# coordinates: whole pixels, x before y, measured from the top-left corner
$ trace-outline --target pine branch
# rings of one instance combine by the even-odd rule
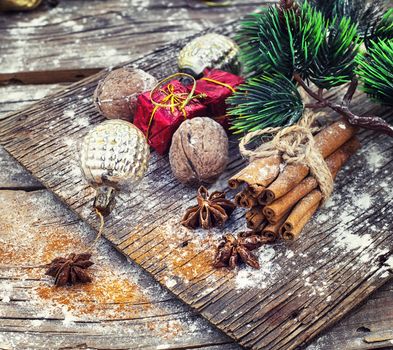
[[[362,83],[362,89],[375,100],[387,105],[393,106],[393,39],[391,40],[379,40],[375,42],[371,42],[367,53],[363,55],[358,55],[356,59],[358,65],[357,73]]]
[[[351,112],[349,106],[358,84],[355,73],[359,74],[364,90],[370,95],[384,103],[393,105],[393,40],[387,40],[393,36],[393,9],[383,14],[383,7],[380,0],[376,0],[370,5],[367,0],[311,0],[311,5],[305,0],[300,8],[293,0],[281,0],[279,6],[275,6],[260,14],[254,14],[243,22],[238,38],[241,49],[241,56],[247,73],[254,77],[240,87],[227,101],[230,106],[229,113],[232,117],[233,130],[237,133],[253,131],[273,126],[286,126],[297,122],[303,114],[304,108],[316,108],[327,107],[346,117],[351,124],[381,131],[393,136],[393,128],[381,118],[374,116],[360,117]],[[351,82],[342,104],[338,105],[323,96],[323,90]],[[315,101],[304,106],[295,82],[301,85],[304,89]],[[363,36],[369,49],[366,55],[358,54],[362,41]],[[317,93],[313,92],[305,82],[313,82],[319,89]]]
[[[370,26],[367,30],[365,38],[365,44],[367,49],[373,41],[388,39],[393,39],[393,8],[386,11],[386,12],[379,23],[375,27]]]
[[[358,24],[358,33],[363,39],[367,33],[371,32],[371,30],[379,24],[385,12],[383,0],[375,0],[371,1],[365,0],[311,0],[310,3],[313,7],[322,12],[326,19],[332,21],[336,19],[339,21],[345,18],[349,18],[353,23]]]
[[[290,78],[295,72],[306,77],[310,63],[317,54],[319,48],[323,41],[326,30],[326,23],[321,13],[317,11],[305,3],[300,10],[296,7],[284,10],[278,7],[270,7],[266,12],[259,14],[255,14],[243,22],[237,38],[241,49],[241,59],[245,68],[246,73],[255,76],[265,73],[279,72]]]
[[[356,63],[354,62],[359,46],[357,34],[357,26],[351,22],[349,18],[343,18],[337,25],[335,20],[331,24],[326,38],[322,44],[315,59],[310,66],[310,80],[315,83],[317,87],[327,89],[347,83],[353,79]]]
[[[227,101],[230,106],[229,111],[229,115],[233,116],[232,121],[232,128],[236,133],[253,131],[269,127],[289,125],[296,123],[301,117],[303,113],[303,102],[295,84],[283,75],[277,73],[272,75],[266,75],[251,79],[245,84],[241,85],[237,90]]]

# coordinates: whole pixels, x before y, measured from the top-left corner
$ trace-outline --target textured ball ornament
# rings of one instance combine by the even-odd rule
[[[38,6],[41,2],[41,0],[1,0],[0,3],[0,10],[3,11],[25,11],[32,10]]]
[[[192,185],[196,185],[213,183],[224,171],[228,162],[228,139],[225,130],[220,124],[209,118],[197,117],[183,122],[179,128],[174,134],[169,154],[169,158],[172,171],[174,175],[180,182]]]
[[[95,207],[103,213],[110,211],[110,205],[113,201],[116,191],[123,190],[131,190],[142,178],[147,170],[150,151],[143,133],[132,124],[128,122],[120,120],[109,120],[98,125],[88,132],[84,138],[81,146],[80,159],[81,168],[87,181],[96,188],[97,192],[95,203]]]
[[[179,53],[178,64],[180,71],[191,75],[195,78],[201,78],[203,74],[204,69],[209,68],[214,68],[223,70],[238,75],[241,71],[241,64],[239,60],[239,54],[240,50],[237,44],[231,39],[222,35],[213,33],[209,33],[193,40],[186,45]]]
[[[129,121],[132,121],[135,112],[138,94],[139,95],[144,92],[152,90],[157,83],[157,81],[154,77],[140,69],[121,68],[111,72],[102,80],[98,84],[94,94],[94,103],[102,115],[109,119],[121,119]]]

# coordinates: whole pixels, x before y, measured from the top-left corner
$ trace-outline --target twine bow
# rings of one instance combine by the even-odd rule
[[[196,81],[194,77],[188,74],[184,73],[175,73],[160,81],[156,85],[150,93],[150,99],[153,105],[155,106],[151,114],[146,133],[146,138],[148,138],[151,126],[154,119],[155,114],[159,108],[170,108],[171,112],[174,113],[176,109],[183,113],[184,119],[187,119],[187,112],[185,108],[190,102],[193,98],[203,98],[206,96],[203,94],[194,95],[196,87]],[[165,89],[161,87],[164,83],[173,79],[180,76],[187,77],[193,81],[193,87],[189,93],[179,93],[175,92],[175,88],[173,84],[168,84]],[[157,89],[166,96],[159,102],[155,101],[153,97]]]
[[[311,173],[317,180],[325,202],[330,196],[333,189],[333,180],[332,175],[323,157],[315,145],[315,141],[313,135],[320,128],[313,128],[312,124],[322,113],[313,113],[308,110],[297,124],[284,128],[276,127],[272,127],[248,133],[241,141],[239,145],[240,153],[244,156],[250,159],[263,158],[277,155],[281,156],[284,162],[288,164],[298,163],[307,165]],[[246,147],[255,137],[264,135],[274,135],[271,141],[264,143],[255,150],[248,150]]]

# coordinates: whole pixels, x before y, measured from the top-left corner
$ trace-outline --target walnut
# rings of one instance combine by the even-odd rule
[[[98,84],[94,94],[94,101],[97,108],[103,116],[109,119],[123,119],[132,122],[135,111],[137,99],[138,95],[144,92],[152,90],[157,83],[157,81],[154,77],[140,69],[122,68],[111,72],[102,80]]]
[[[195,185],[199,185],[205,183],[213,183],[223,172],[227,166],[228,158],[228,139],[225,131],[221,125],[209,118],[197,117],[183,122],[179,128],[174,134],[169,154],[169,158],[173,174],[180,182]]]

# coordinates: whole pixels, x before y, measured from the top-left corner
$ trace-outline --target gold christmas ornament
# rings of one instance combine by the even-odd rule
[[[231,39],[222,35],[214,33],[209,33],[193,40],[184,47],[179,53],[178,64],[180,71],[191,75],[195,78],[201,78],[203,74],[204,69],[209,68],[214,68],[226,71],[239,75],[241,72],[241,64],[239,60],[239,46]]]
[[[41,2],[41,0],[0,0],[0,10],[3,11],[16,11],[27,10],[31,10],[37,7]]]
[[[147,169],[150,151],[143,133],[131,123],[121,120],[108,120],[94,127],[84,138],[81,146],[80,159],[80,165],[86,179],[97,191],[94,207],[101,213],[108,214],[113,206],[113,200],[117,191],[123,190],[130,191],[142,179]]]
[[[138,96],[142,93],[152,90],[157,83],[157,80],[153,76],[142,70],[125,67],[112,71],[102,80],[98,84],[94,94],[94,102],[100,113],[109,119],[121,119],[129,121],[132,121],[134,116]]]

